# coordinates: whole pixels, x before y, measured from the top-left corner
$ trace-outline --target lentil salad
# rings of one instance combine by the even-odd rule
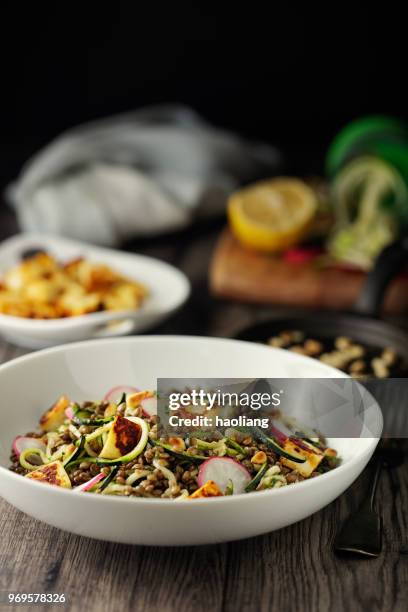
[[[82,492],[142,498],[163,498],[178,500],[241,494],[282,487],[318,476],[337,467],[340,461],[336,451],[328,447],[323,437],[301,439],[295,435],[286,435],[272,424],[267,433],[255,427],[238,430],[214,431],[202,437],[192,436],[169,436],[163,430],[156,412],[156,397],[152,391],[140,391],[131,387],[116,387],[107,394],[103,400],[77,403],[63,395],[41,418],[38,431],[19,436],[13,441],[10,470],[33,480]]]

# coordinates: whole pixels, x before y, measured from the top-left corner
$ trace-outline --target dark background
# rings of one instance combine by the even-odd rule
[[[238,131],[252,138],[266,140],[278,145],[286,154],[286,172],[322,172],[325,149],[336,131],[349,120],[367,113],[390,113],[402,117],[407,114],[405,38],[398,30],[406,21],[390,4],[378,10],[372,5],[357,16],[356,7],[331,3],[327,10],[289,3],[278,9],[272,4],[267,12],[263,3],[246,3],[243,9],[234,5],[199,3],[162,5],[157,2],[145,6],[132,2],[96,3],[14,3],[4,3],[1,8],[0,187],[17,175],[22,165],[33,153],[66,128],[90,119],[162,101],[182,102],[191,105],[213,122]]]

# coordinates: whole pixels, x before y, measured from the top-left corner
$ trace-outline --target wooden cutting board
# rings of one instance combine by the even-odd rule
[[[366,276],[363,272],[318,265],[314,261],[305,263],[289,263],[277,255],[266,255],[251,251],[241,246],[228,229],[225,229],[221,235],[214,252],[210,268],[210,289],[215,296],[249,302],[290,306],[345,310],[351,308],[358,295]],[[391,313],[408,312],[408,274],[405,273],[393,281],[387,292],[385,303],[385,311]]]

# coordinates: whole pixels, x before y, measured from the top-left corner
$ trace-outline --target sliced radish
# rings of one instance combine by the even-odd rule
[[[111,403],[117,403],[120,399],[123,394],[135,393],[141,390],[131,386],[120,385],[113,388],[104,396],[104,401]]]
[[[292,436],[291,439],[299,448],[308,452],[309,453],[313,453],[321,455],[322,451],[313,445],[311,446],[306,443],[301,439],[297,437]]]
[[[212,457],[200,465],[198,476],[198,483],[201,488],[208,480],[213,480],[218,486],[223,493],[224,493],[231,480],[233,484],[233,494],[236,495],[244,492],[246,485],[251,481],[251,476],[245,467],[233,459],[224,457]]]
[[[146,417],[150,417],[154,415],[157,415],[157,398],[155,395],[154,397],[150,397],[145,399],[141,401],[142,411],[143,409],[143,415]]]
[[[72,420],[74,417],[74,412],[72,408],[73,407],[69,407],[65,410],[65,414],[67,418],[67,419]]]
[[[25,450],[32,448],[39,449],[46,453],[46,445],[41,439],[30,437],[22,436],[18,436],[13,440],[12,448],[15,454],[19,457],[21,453]]]
[[[97,484],[99,482],[107,476],[103,473],[99,473],[88,481],[78,486],[73,490],[81,492],[87,491]]]
[[[270,426],[269,431],[273,437],[277,440],[279,444],[284,444],[288,438],[289,436],[285,433],[283,432],[279,429],[272,423]]]
[[[313,260],[324,252],[320,247],[298,247],[287,250],[283,255],[283,259],[287,262],[293,264],[300,264],[307,263]]]

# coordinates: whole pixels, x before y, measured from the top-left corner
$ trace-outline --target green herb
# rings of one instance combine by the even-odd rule
[[[117,406],[119,406],[123,403],[126,403],[126,393],[123,392],[121,397],[119,401],[117,402]]]
[[[244,455],[246,455],[248,451],[247,450],[247,449],[243,447],[235,441],[232,439],[228,437],[226,437],[225,440],[227,445],[231,447],[240,453]]]
[[[100,486],[97,490],[99,491],[97,492],[102,492],[113,480],[117,474],[119,470],[119,466],[116,466],[111,469],[109,474],[107,476],[102,482]]]
[[[74,414],[72,420],[75,424],[79,425],[94,426],[98,426],[103,425],[110,422],[114,420],[114,416],[103,418],[88,418],[91,414],[90,412],[81,410],[79,406],[75,406],[73,410]]]
[[[255,490],[259,483],[260,483],[268,468],[268,464],[266,461],[261,467],[254,477],[248,484],[245,488],[245,491],[248,492]]]
[[[65,467],[67,467],[71,462],[79,459],[84,449],[86,438],[85,436],[81,436],[78,447],[75,450],[68,458],[64,460],[63,465]]]
[[[157,440],[150,439],[149,440],[152,445],[160,447],[164,449],[171,455],[177,458],[182,460],[187,461],[194,463],[201,463],[209,458],[206,456],[191,455],[186,452],[182,451],[176,451],[169,445],[161,442]]]
[[[278,455],[288,459],[296,463],[305,463],[306,459],[302,458],[292,455],[284,450],[274,439],[268,437],[260,428],[254,427],[249,427],[248,430],[259,440]]]
[[[230,479],[229,478],[225,491],[224,495],[226,496],[233,495],[233,491],[234,489],[233,485],[233,481]]]

